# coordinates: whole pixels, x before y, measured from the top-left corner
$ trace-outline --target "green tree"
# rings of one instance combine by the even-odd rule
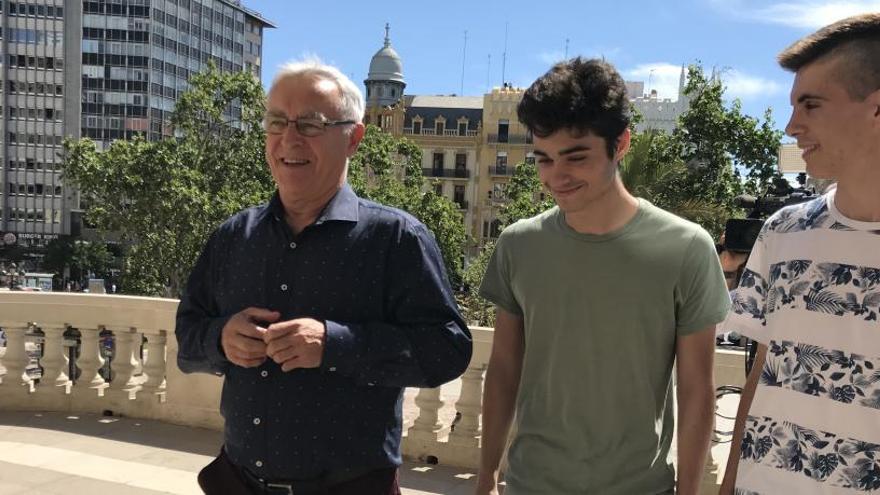
[[[71,280],[82,280],[90,273],[100,278],[107,277],[114,263],[114,257],[103,242],[96,242],[81,240],[75,240],[68,237],[55,239],[48,244],[46,254],[43,260],[44,269],[61,276],[68,268]]]
[[[504,228],[520,219],[532,217],[552,207],[556,204],[548,194],[542,201],[541,196],[542,186],[534,164],[522,163],[516,165],[514,172],[505,190],[507,200],[500,209],[499,218]]]
[[[765,112],[762,121],[742,113],[741,102],[736,98],[728,107],[724,102],[724,85],[719,78],[707,79],[700,65],[692,65],[689,69],[689,74],[685,92],[689,99],[689,108],[681,117],[672,137],[674,149],[690,170],[688,177],[689,191],[693,196],[715,201],[726,206],[732,206],[732,199],[738,194],[745,192],[759,194],[766,191],[773,179],[779,176],[777,169],[777,156],[782,134],[775,129],[769,107]],[[745,176],[741,176],[741,170],[745,170]]]
[[[242,208],[265,201],[273,190],[272,180],[263,158],[263,132],[261,128],[263,93],[260,84],[248,73],[222,74],[212,67],[190,79],[191,88],[180,97],[172,117],[176,137],[150,143],[141,138],[114,141],[107,151],[98,152],[90,139],[66,140],[63,168],[65,180],[79,189],[88,202],[87,217],[99,230],[117,232],[127,247],[123,272],[123,286],[128,293],[177,296],[207,236],[221,221]],[[234,120],[225,117],[224,112],[233,109]]]

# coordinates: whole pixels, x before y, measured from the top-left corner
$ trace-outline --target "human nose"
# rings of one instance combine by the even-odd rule
[[[288,120],[285,128],[281,135],[282,135],[282,143],[286,144],[289,143],[297,143],[302,141],[304,137],[297,129],[296,122],[295,120]]]
[[[786,135],[793,137],[797,137],[802,131],[802,125],[800,124],[799,117],[797,110],[793,108],[789,121],[785,127],[785,131]]]

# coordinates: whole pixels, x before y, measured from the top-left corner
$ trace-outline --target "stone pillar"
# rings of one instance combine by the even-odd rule
[[[440,387],[434,388],[421,388],[415,399],[415,403],[419,408],[419,414],[415,420],[413,425],[408,432],[408,438],[411,440],[419,439],[420,441],[437,442],[439,437],[442,426],[438,418],[439,409],[444,405],[440,397]]]
[[[134,357],[135,344],[140,345],[140,335],[134,328],[106,328],[114,333],[115,347],[112,364],[114,376],[105,394],[111,399],[110,410],[124,409],[131,406],[127,403],[132,399],[138,388],[133,376],[137,363]]]
[[[0,362],[6,369],[6,373],[2,378],[0,385],[0,396],[6,396],[12,399],[17,398],[24,400],[30,391],[30,380],[25,374],[26,368],[30,361],[27,355],[25,346],[27,326],[23,326],[19,323],[5,322],[0,321],[0,327],[4,330],[6,338],[6,351]],[[4,401],[4,404],[13,403]]]
[[[481,425],[480,420],[481,414],[483,377],[485,365],[470,366],[462,376],[461,394],[456,404],[456,409],[461,415],[461,419],[450,434],[449,441],[454,444],[470,447],[479,448],[479,437],[481,433]]]
[[[66,326],[58,324],[45,324],[40,327],[44,334],[43,349],[43,355],[40,361],[43,372],[38,386],[35,387],[33,399],[35,406],[52,411],[63,411],[69,409],[68,394],[70,383],[67,373],[69,365],[69,360],[65,353],[63,342]]]
[[[104,388],[107,384],[98,371],[104,364],[104,359],[101,357],[99,345],[99,329],[95,328],[88,328],[80,327],[81,341],[81,354],[77,361],[77,365],[81,371],[80,378],[77,383],[77,387],[95,389]]]
[[[146,334],[147,342],[145,352],[145,362],[143,366],[143,370],[146,375],[146,380],[142,385],[142,391],[145,395],[160,394],[164,393],[166,386],[165,382],[166,370],[166,335],[164,330],[157,334]]]

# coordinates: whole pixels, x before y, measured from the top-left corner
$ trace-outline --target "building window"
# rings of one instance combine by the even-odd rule
[[[442,176],[444,165],[444,154],[441,152],[435,152],[432,157],[433,161],[432,162],[432,167],[434,171],[435,176]]]
[[[436,120],[435,123],[435,134],[438,135],[443,135],[445,131],[445,121],[440,120]]]
[[[508,142],[509,138],[509,120],[505,119],[501,119],[498,123],[498,143],[504,143]]]
[[[506,183],[494,182],[493,185],[492,194],[492,198],[496,200],[502,200],[506,199]]]
[[[462,170],[466,169],[467,157],[466,153],[457,153],[455,157],[455,164],[456,170]]]
[[[530,165],[534,165],[535,163],[535,156],[533,152],[528,152],[525,159],[525,163]]]
[[[491,222],[490,235],[491,238],[495,238],[499,237],[501,230],[501,221],[497,219]]]
[[[458,204],[459,208],[466,208],[465,201],[464,196],[465,198],[465,185],[454,185],[454,191],[453,198],[454,202]]]
[[[417,135],[421,135],[422,133],[422,121],[421,119],[415,120],[414,118],[413,123],[413,134]]]
[[[461,121],[459,122],[458,123],[458,135],[461,136],[466,136],[467,134],[467,128],[468,124],[467,121]]]
[[[496,173],[501,174],[505,174],[507,169],[507,165],[508,161],[507,152],[497,152],[496,159]]]

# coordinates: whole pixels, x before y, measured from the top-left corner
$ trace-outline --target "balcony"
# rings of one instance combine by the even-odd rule
[[[513,176],[515,172],[516,167],[512,166],[504,165],[489,165],[488,168],[489,175],[498,176]]]
[[[5,332],[5,347],[0,348],[0,492],[27,493],[46,493],[130,493],[137,489],[176,493],[199,493],[194,481],[197,472],[219,449],[223,421],[218,411],[222,378],[205,374],[184,375],[176,366],[177,344],[173,334],[178,300],[124,296],[0,291],[0,326]],[[471,494],[479,456],[483,380],[492,345],[492,329],[473,327],[474,349],[471,363],[461,379],[434,389],[408,389],[405,394],[403,452],[407,460],[400,475],[404,494]],[[743,385],[742,352],[719,350],[716,354],[715,375],[717,384]],[[729,444],[716,443],[704,479],[704,493],[716,493]],[[108,334],[114,343],[112,374],[99,372],[105,366],[101,342]],[[728,395],[718,403],[725,416],[734,416],[737,404]],[[77,338],[78,354],[64,345]],[[721,419],[720,430],[732,429],[729,421]],[[70,369],[79,370],[77,378],[71,380]],[[42,368],[39,381],[31,370]],[[39,341],[42,352],[35,352]]]
[[[478,136],[478,131],[474,130],[468,130],[463,134],[459,133],[457,129],[445,129],[442,134],[438,134],[435,129],[427,128],[422,128],[417,134],[412,127],[406,127],[402,129],[404,135],[438,136],[445,137],[463,137],[472,138]]]
[[[470,170],[463,168],[422,168],[422,172],[423,176],[427,177],[450,178],[461,178],[465,179],[470,178]]]
[[[487,137],[488,143],[493,144],[503,143],[512,144],[532,144],[533,140],[532,135],[528,134],[506,134],[508,135],[494,133],[490,133]]]

